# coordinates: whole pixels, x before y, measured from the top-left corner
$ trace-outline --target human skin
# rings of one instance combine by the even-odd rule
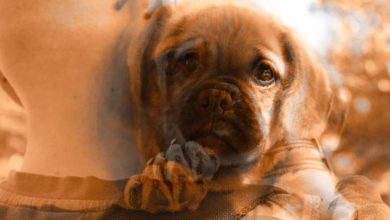
[[[121,36],[127,29],[131,29],[138,22],[136,18],[141,19],[142,1],[130,1],[122,8],[115,7],[117,1],[94,0],[92,5],[90,0],[42,0],[30,1],[18,0],[12,1],[0,0],[0,70],[18,96],[26,112],[28,127],[27,135],[28,143],[21,171],[52,176],[93,176],[104,179],[123,179],[139,172],[143,166],[132,142],[132,136],[129,131],[131,102],[128,98],[128,72],[125,58],[121,53],[124,42]]]

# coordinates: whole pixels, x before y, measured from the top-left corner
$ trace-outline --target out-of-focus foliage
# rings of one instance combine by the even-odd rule
[[[390,1],[386,0],[321,0],[323,9],[339,18],[339,30],[336,34],[334,44],[328,52],[329,61],[342,76],[344,85],[350,92],[350,108],[344,132],[339,147],[331,156],[331,160],[338,175],[357,174],[365,175],[376,182],[378,187],[381,191],[386,202],[390,205],[390,84]]]

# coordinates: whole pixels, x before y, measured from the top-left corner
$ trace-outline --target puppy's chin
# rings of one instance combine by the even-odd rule
[[[210,183],[212,187],[212,191],[228,191],[239,185],[243,182],[242,180],[248,171],[256,164],[260,157],[260,146],[253,146],[249,148],[246,146],[233,146],[229,141],[219,137],[216,135],[209,134],[211,135],[204,135],[194,139],[197,142],[202,145],[205,151],[209,154],[213,154],[217,156],[219,160],[220,164],[218,171],[214,175]],[[248,149],[240,152],[234,149],[243,149]]]
[[[225,192],[233,190],[237,190],[241,188],[245,188],[247,184],[246,182],[247,176],[256,171],[258,167],[259,161],[261,161],[261,149],[259,146],[255,146],[252,148],[244,152],[234,152],[236,151],[225,152],[218,155],[220,162],[221,166],[208,184],[209,190],[216,192]]]
[[[206,152],[211,152],[217,155],[220,161],[222,167],[230,168],[235,169],[233,168],[238,168],[253,162],[258,158],[259,154],[259,148],[256,146],[249,148],[245,146],[248,150],[240,152],[236,151],[235,149],[245,148],[244,147],[238,146],[233,146],[229,141],[219,137],[215,135],[206,135],[193,139],[204,147]]]
[[[231,149],[232,147],[227,141],[217,136],[212,134],[207,134],[209,135],[203,135],[199,137],[193,139],[204,147],[206,150],[207,151],[208,149],[214,153],[218,155],[222,155],[226,153],[227,153],[228,149]]]
[[[255,181],[249,183],[247,177],[252,175],[254,173],[259,173],[259,169],[258,163],[261,159],[257,155],[259,154],[256,152],[252,152],[252,155],[248,157],[248,161],[245,163],[236,164],[232,165],[233,164],[222,166],[220,168],[208,184],[209,190],[215,192],[221,192],[225,191],[225,192],[233,190],[238,190],[238,189],[247,187],[247,186],[255,183]],[[249,157],[257,157],[254,159],[250,160]],[[227,157],[225,160],[229,160]],[[229,164],[228,162],[225,164]]]

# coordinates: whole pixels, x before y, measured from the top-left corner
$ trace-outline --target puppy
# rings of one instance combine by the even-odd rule
[[[154,4],[148,10],[148,19],[141,21],[142,25],[133,29],[133,36],[129,43],[128,61],[130,72],[130,85],[133,104],[134,138],[147,163],[144,172],[130,179],[125,190],[125,203],[128,208],[157,212],[174,212],[186,209],[194,210],[198,208],[208,191],[232,191],[255,185],[281,189],[304,200],[313,201],[308,206],[325,213],[335,189],[334,179],[316,141],[325,130],[335,96],[325,72],[319,64],[288,30],[254,5],[245,1],[216,1],[183,2],[177,6]],[[293,212],[303,215],[302,207]],[[272,194],[270,190],[263,195]]]

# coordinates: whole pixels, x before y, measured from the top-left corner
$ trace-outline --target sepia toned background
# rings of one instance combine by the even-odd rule
[[[344,129],[342,133],[336,132],[322,138],[322,144],[336,174],[340,176],[355,174],[365,175],[375,182],[376,186],[381,192],[386,203],[390,205],[390,43],[390,0],[299,0],[295,1],[279,0],[257,0],[264,8],[277,16],[285,23],[296,31],[303,41],[315,49],[328,71],[330,76],[336,83],[349,107]],[[17,169],[22,165],[26,142],[26,119],[22,108],[16,104],[0,89],[0,182],[4,179],[10,169]]]

